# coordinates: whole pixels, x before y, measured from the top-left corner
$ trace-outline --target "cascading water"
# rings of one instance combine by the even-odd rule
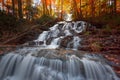
[[[25,47],[17,49],[2,57],[0,64],[0,80],[120,80],[116,75],[112,69],[106,62],[106,61],[102,56],[93,54],[93,55],[88,54],[84,52],[78,51],[79,46],[80,48],[80,44],[81,38],[77,35],[86,29],[86,22],[80,21],[76,21],[78,22],[60,22],[55,25],[48,30],[50,31],[45,31],[35,40],[33,42],[36,47]],[[66,49],[63,49],[62,45],[62,41],[64,41],[67,37],[69,41],[65,41]],[[62,50],[61,48],[62,46]]]
[[[45,31],[41,34],[40,35],[37,40],[34,40],[35,44],[36,45],[48,47],[49,46],[53,46],[54,43],[54,46],[57,46],[52,48],[56,48],[60,47],[61,39],[63,39],[68,36],[74,37],[73,38],[72,42],[69,41],[68,44],[72,43],[70,44],[74,46],[70,47],[71,46],[65,47],[67,48],[76,49],[76,51],[79,46],[79,44],[81,40],[77,34],[78,34],[85,30],[86,28],[86,22],[80,21],[76,21],[78,22],[57,22],[59,23],[55,25],[48,30],[50,31]],[[49,45],[46,44],[46,42],[49,42]],[[42,45],[38,43],[42,42]],[[61,25],[63,26],[60,26]]]

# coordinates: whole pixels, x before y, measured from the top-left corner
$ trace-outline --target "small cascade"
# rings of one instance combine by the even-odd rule
[[[85,31],[87,26],[85,25],[88,23],[81,21],[72,22],[68,22],[62,21],[63,22],[59,22],[52,27],[47,31],[42,31],[44,32],[39,35],[38,39],[31,41],[33,42],[28,42],[28,46],[17,49],[14,51],[10,52],[4,56],[2,58],[0,62],[0,80],[120,80],[120,78],[118,78],[112,68],[108,65],[106,61],[102,56],[102,55],[93,54],[89,54],[85,52],[79,51],[80,43],[82,39],[80,38],[79,33]],[[29,45],[33,45],[31,48]]]
[[[52,40],[50,45],[47,46],[47,48],[54,49],[59,47],[61,40],[62,37],[58,38],[56,38]]]
[[[76,35],[80,33],[83,31],[85,31],[86,27],[86,25],[87,23],[82,21],[78,21],[76,22],[59,22],[53,26],[54,27],[49,28],[49,31],[45,31],[39,35],[41,36],[38,37],[38,39],[34,40],[35,44],[34,45],[40,46],[44,46],[48,48],[49,47],[53,48],[57,48],[62,47],[61,44],[62,44],[61,41],[63,41],[65,37],[69,36],[73,37],[73,38],[72,42],[71,42],[73,46],[71,48],[69,45],[70,45],[69,41],[68,44],[66,46],[68,45],[67,49],[68,48],[73,49],[73,50],[77,50],[80,45],[79,43],[81,40],[79,36]],[[47,44],[48,40],[50,44]]]
[[[75,36],[73,40],[73,49],[78,49],[78,47],[80,44],[81,39],[77,36]]]

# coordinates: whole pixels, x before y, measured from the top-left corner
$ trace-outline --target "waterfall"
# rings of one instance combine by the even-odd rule
[[[119,80],[113,71],[111,67],[104,62],[101,62],[98,58],[98,61],[94,60],[89,59],[91,58],[81,57],[81,58],[75,55],[65,55],[66,60],[64,60],[57,58],[52,58],[52,55],[51,58],[45,57],[35,57],[31,55],[23,56],[20,55],[22,54],[16,54],[12,53],[7,55],[2,59],[0,67],[1,67],[0,72],[0,80]],[[87,55],[88,56],[92,57],[93,56]],[[5,58],[9,60],[4,60]],[[50,54],[49,56],[53,54],[49,53]],[[57,53],[52,53],[55,54]],[[33,54],[35,54],[34,52]],[[40,52],[39,53],[40,55]]]
[[[77,50],[80,45],[81,44],[79,44],[81,40],[79,36],[76,35],[80,33],[83,31],[85,31],[86,27],[86,25],[87,23],[82,21],[78,21],[76,22],[59,22],[52,27],[49,28],[49,31],[43,31],[43,33],[41,33],[39,37],[37,38],[39,39],[34,40],[35,44],[35,45],[40,46],[44,46],[48,48],[48,46],[52,48],[57,48],[61,47],[60,42],[61,44],[61,37],[63,39],[68,36],[69,36],[73,37],[72,44],[73,46],[72,47],[68,46],[67,48],[68,48],[72,49]],[[50,44],[48,45],[45,43],[48,42],[49,40]],[[39,42],[43,42],[43,44],[39,44]],[[58,43],[60,44],[55,46],[56,43]],[[66,46],[70,44],[68,41],[68,44]],[[54,39],[52,40],[50,41],[50,39]],[[64,25],[62,26],[59,25]]]
[[[10,52],[4,56],[2,58],[0,62],[0,80],[120,80],[120,78],[118,78],[112,68],[107,64],[105,59],[100,55],[93,54],[89,54],[78,50],[80,46],[81,38],[78,34],[86,30],[86,24],[88,23],[81,21],[78,21],[74,22],[59,22],[52,27],[47,31],[42,31],[44,32],[39,35],[38,39],[32,41],[36,44],[31,44],[36,47],[24,47],[17,49],[14,51]],[[64,42],[64,47],[62,46],[63,44]]]

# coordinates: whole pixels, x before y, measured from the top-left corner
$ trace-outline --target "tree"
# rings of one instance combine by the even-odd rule
[[[22,10],[22,0],[18,0],[18,14],[20,19],[24,18],[23,17]]]
[[[5,5],[4,0],[2,0],[2,9],[4,10]]]
[[[91,16],[94,17],[95,15],[95,1],[94,0],[90,0],[91,8]]]
[[[49,3],[50,1],[49,7],[50,9],[49,14],[52,15],[52,1],[50,0]]]
[[[79,15],[77,4],[76,0],[73,0],[73,5],[72,3],[73,7],[74,17],[76,19],[78,19]]]
[[[14,0],[12,0],[12,7],[13,15],[15,15],[15,4]]]
[[[61,20],[63,17],[63,0],[61,0],[61,11],[60,9],[61,13]]]
[[[114,0],[114,11],[113,9],[114,13],[116,13],[116,6],[117,2],[118,1]]]
[[[80,1],[80,18],[82,18],[82,12],[81,7],[82,3],[81,5],[81,0]]]
[[[41,0],[43,9],[43,15],[49,15],[49,11],[47,5],[47,0]]]

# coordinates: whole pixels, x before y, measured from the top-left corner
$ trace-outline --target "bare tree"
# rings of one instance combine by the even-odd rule
[[[61,20],[63,16],[63,0],[61,0]]]
[[[84,17],[82,15],[81,5],[82,5],[81,1],[83,0],[80,0],[80,18]]]
[[[117,2],[118,1],[114,0],[114,11],[113,9],[114,13],[116,13],[116,6]]]
[[[77,5],[76,0],[73,0],[73,5],[72,3],[73,7],[74,17],[76,19],[78,19],[79,15],[78,9]]]
[[[13,15],[15,15],[15,4],[14,0],[12,0],[12,7]]]
[[[18,14],[20,19],[24,18],[23,17],[22,8],[22,0],[18,0]]]
[[[2,9],[4,10],[5,5],[4,0],[2,0]]]

